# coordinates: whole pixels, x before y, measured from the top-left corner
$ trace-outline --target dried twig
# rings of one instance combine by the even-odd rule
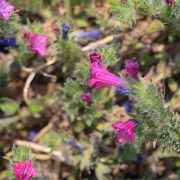
[[[54,61],[56,60],[52,60],[47,62],[46,63],[41,65],[34,69],[33,68],[27,79],[25,83],[25,85],[23,91],[23,96],[26,103],[28,103],[28,98],[27,93],[28,95],[28,89],[31,83],[37,72],[41,72],[41,70],[61,60],[59,58],[58,60]],[[24,69],[30,71],[30,68],[26,68]],[[51,76],[52,78],[52,75]],[[54,79],[54,76],[53,77]]]
[[[31,146],[29,147],[32,149],[46,153],[51,153],[52,149],[47,147],[45,147],[42,145],[40,145],[36,143],[30,142],[19,140],[15,140],[14,144],[15,143],[17,145]],[[53,151],[52,154],[52,156],[55,156],[57,161],[59,159],[60,161],[65,163],[69,165],[72,165],[73,161],[72,160],[72,156],[70,155],[65,155],[63,152],[59,151]]]

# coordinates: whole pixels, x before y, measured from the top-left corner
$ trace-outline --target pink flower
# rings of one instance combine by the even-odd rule
[[[33,33],[34,34],[30,34],[30,42],[29,49],[34,52],[35,52],[41,56],[45,56],[46,54],[46,50],[47,38],[45,36],[41,36],[37,34]]]
[[[100,63],[102,61],[103,57],[103,56],[96,53],[92,53],[89,55],[91,63],[96,62]]]
[[[30,37],[30,33],[29,30],[25,30],[24,29],[23,34],[25,38],[29,38]]]
[[[26,160],[26,161],[22,163],[18,162],[15,162],[14,165],[14,174],[16,178],[19,178],[25,180],[29,180],[31,178],[36,177],[36,172],[33,165],[31,160]]]
[[[116,122],[112,124],[112,126],[115,130],[117,133],[118,142],[124,142],[129,141],[133,142],[135,139],[135,133],[133,131],[136,126],[138,123],[136,121],[132,120],[127,120],[129,121],[121,122]]]
[[[125,0],[120,0],[120,1],[123,5],[125,2]]]
[[[139,66],[138,62],[136,62],[132,60],[128,60],[125,64],[125,68],[124,72],[130,75],[132,78],[137,80],[138,78],[137,77]]]
[[[104,86],[117,86],[121,83],[126,82],[126,81],[116,76],[105,69],[103,62],[100,63],[100,64],[97,62],[92,62],[90,68],[92,73],[92,77],[88,80],[88,84],[90,87],[95,86],[95,90],[97,90]]]
[[[52,28],[54,32],[55,31],[59,32],[59,27],[56,25],[55,24]]]
[[[11,13],[14,9],[14,6],[10,5],[10,4],[5,2],[4,0],[0,0],[0,17],[6,20],[8,20]]]
[[[92,95],[89,93],[85,93],[81,95],[81,98],[89,104],[89,105],[92,104]]]

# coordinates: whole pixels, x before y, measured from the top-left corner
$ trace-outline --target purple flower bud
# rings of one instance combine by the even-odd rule
[[[18,45],[16,44],[16,40],[14,36],[11,36],[11,37],[3,39],[1,42],[3,45],[7,46],[11,46],[17,48],[18,48]]]
[[[118,94],[123,95],[132,93],[132,90],[124,85],[120,84],[117,86],[116,87],[115,93],[116,92]]]
[[[132,103],[132,101],[128,100],[126,100],[122,105],[125,109],[127,112],[132,112],[133,108]]]
[[[100,30],[96,29],[92,30],[88,32],[84,33],[79,33],[79,35],[78,36],[82,38],[93,38],[97,40],[99,39],[102,33]]]
[[[143,159],[142,155],[140,154],[142,153],[138,153],[136,156],[136,163],[141,163]]]
[[[165,1],[169,6],[172,2],[172,0],[165,0]]]
[[[122,155],[124,153],[124,149],[121,147],[119,147],[119,153]]]
[[[33,126],[29,132],[29,133],[28,137],[29,141],[33,141],[34,138],[38,132],[38,130],[37,126]]]
[[[68,27],[64,21],[62,24],[62,30],[63,38],[66,38],[69,30],[69,25]]]
[[[52,28],[53,31],[59,32],[59,27],[57,25],[53,25]]]
[[[91,63],[96,62],[100,63],[102,61],[103,57],[103,56],[96,53],[92,53],[89,55]]]
[[[89,93],[85,93],[81,95],[81,98],[89,104],[89,105],[92,104],[92,95]]]
[[[82,154],[82,149],[74,142],[70,140],[67,141],[68,143],[69,144],[73,147],[81,154]]]
[[[132,60],[128,60],[125,64],[125,68],[124,72],[130,75],[132,78],[137,80],[137,77],[139,66],[138,62],[136,62]]]

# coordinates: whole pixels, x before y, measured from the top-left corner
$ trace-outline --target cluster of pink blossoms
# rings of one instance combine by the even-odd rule
[[[15,162],[14,165],[14,174],[16,178],[19,178],[23,180],[30,180],[28,179],[36,177],[36,170],[34,168],[33,164],[31,160],[26,160],[26,161],[21,163],[19,162]]]
[[[40,56],[44,56],[46,55],[46,51],[47,39],[45,36],[42,36],[34,33],[30,34],[31,33],[27,30],[24,30],[23,35],[24,33],[24,37],[30,40],[29,49],[34,52],[40,55]]]
[[[103,56],[100,55],[96,53],[92,53],[91,55],[90,53],[90,59],[91,63],[90,68],[92,75],[89,79],[88,82],[89,87],[95,87],[94,90],[97,90],[103,87],[108,86],[115,86],[118,90],[119,91],[124,91],[127,93],[130,89],[128,88],[124,85],[121,83],[127,83],[125,80],[109,72],[105,67],[103,61]],[[116,122],[112,124],[112,126],[115,130],[117,133],[118,142],[124,142],[129,141],[133,142],[135,140],[135,136],[134,129],[138,124],[136,121],[132,120],[128,120],[124,122]],[[139,66],[138,62],[136,62],[132,60],[128,60],[125,64],[125,67],[124,72],[133,78],[133,79],[138,80],[137,74],[138,72]],[[88,96],[87,95],[85,99],[85,94],[82,96],[85,101],[89,101],[88,97],[89,96],[90,97],[88,92]]]
[[[9,17],[11,13],[14,9],[14,6],[10,5],[10,4],[5,2],[4,0],[0,0],[0,17],[6,20],[9,20]]]

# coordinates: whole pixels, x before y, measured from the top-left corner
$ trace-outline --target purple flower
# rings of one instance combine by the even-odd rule
[[[98,62],[94,62],[92,63],[91,62],[90,68],[92,73],[92,77],[90,77],[89,81],[88,79],[88,84],[90,87],[95,86],[95,90],[97,90],[101,88],[101,87],[108,86],[117,86],[121,83],[125,83],[126,81],[118,77],[106,70],[104,65],[102,61],[100,64]]]
[[[133,108],[132,103],[132,101],[128,100],[126,100],[122,105],[125,109],[127,112],[132,112]]]
[[[93,38],[97,40],[99,39],[102,33],[100,30],[96,29],[90,31],[85,33],[80,33],[77,35],[81,38]]]
[[[16,40],[14,36],[11,36],[11,37],[3,39],[1,42],[3,45],[7,46],[11,46],[17,48],[18,48],[18,45],[16,44]]]
[[[63,38],[66,38],[69,30],[69,26],[67,26],[65,22],[62,22],[62,32]]]
[[[132,93],[132,90],[124,85],[120,84],[117,86],[116,87],[115,93],[116,92],[118,94],[123,95]]]
[[[80,96],[81,98],[82,99],[88,103],[89,105],[92,104],[92,95],[89,93],[85,93]]]
[[[136,156],[136,163],[138,163],[142,162],[143,158],[141,154],[142,153],[138,153]]]
[[[37,126],[33,126],[29,132],[29,133],[28,137],[29,141],[33,141],[34,138],[38,132],[38,130]]]
[[[137,80],[138,78],[137,77],[139,66],[138,62],[136,62],[132,60],[128,60],[125,64],[125,68],[124,72],[130,75],[132,78]]]
[[[6,20],[6,21],[9,20],[9,17],[11,13],[14,9],[14,6],[10,5],[10,4],[5,2],[4,0],[0,0],[0,17]]]
[[[92,53],[89,55],[91,63],[96,62],[100,63],[102,61],[103,57],[103,56],[96,53]]]
[[[82,149],[74,142],[70,140],[67,141],[68,143],[69,144],[73,147],[81,154],[82,153]]]
[[[135,139],[135,133],[133,131],[135,127],[136,127],[138,123],[136,121],[132,120],[127,120],[129,121],[121,122],[116,122],[112,124],[112,126],[115,130],[117,133],[118,142],[124,142],[129,141],[133,142]]]

